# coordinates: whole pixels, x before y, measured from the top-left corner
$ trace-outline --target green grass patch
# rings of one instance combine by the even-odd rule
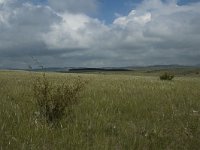
[[[171,82],[160,81],[159,77],[124,75],[80,75],[87,83],[83,89],[79,92],[79,103],[73,106],[70,117],[62,117],[60,121],[61,126],[57,128],[53,128],[46,123],[42,122],[35,112],[38,111],[33,89],[34,82],[33,78],[41,77],[42,73],[16,72],[0,71],[0,149],[93,149],[120,149],[190,149],[199,149],[200,143],[200,78],[196,77],[191,78],[177,77]],[[53,83],[58,85],[64,81],[74,81],[79,75],[75,74],[70,74],[48,73],[45,77]]]

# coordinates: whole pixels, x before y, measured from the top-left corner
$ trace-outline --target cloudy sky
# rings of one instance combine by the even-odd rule
[[[46,67],[110,67],[147,65],[170,64],[191,65],[200,64],[200,0],[0,0],[0,68],[26,68],[30,65],[37,66],[35,60],[37,59],[40,63]]]

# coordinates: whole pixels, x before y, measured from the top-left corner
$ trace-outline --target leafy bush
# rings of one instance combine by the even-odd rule
[[[71,115],[69,114],[68,114],[70,109],[72,109],[72,107],[78,103],[78,97],[80,92],[83,88],[84,86],[84,82],[79,78],[73,81],[69,82],[56,83],[49,80],[44,73],[42,78],[37,78],[35,82],[34,83],[33,89],[34,93],[34,98],[35,98],[38,110],[38,114],[43,117],[46,121],[48,123],[53,124],[57,123],[66,115]]]
[[[160,74],[160,80],[172,80],[174,77],[174,75],[170,73],[165,72],[165,74],[164,72],[161,76]]]

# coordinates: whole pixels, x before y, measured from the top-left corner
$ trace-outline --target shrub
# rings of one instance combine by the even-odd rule
[[[164,72],[161,76],[160,74],[160,80],[172,80],[174,77],[174,75],[170,73],[165,72],[165,74]]]
[[[70,82],[66,82],[66,81],[61,83],[53,82],[48,79],[44,73],[42,78],[37,78],[33,85],[34,97],[35,98],[38,110],[38,114],[43,118],[45,119],[47,123],[53,124],[57,123],[66,115],[71,115],[69,114],[68,114],[70,109],[72,109],[72,107],[78,103],[78,97],[80,92],[84,86],[84,82],[79,78],[74,80]]]

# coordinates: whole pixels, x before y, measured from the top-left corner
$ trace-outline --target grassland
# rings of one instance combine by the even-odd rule
[[[126,75],[116,74],[118,75],[84,74],[80,75],[82,79],[88,81],[87,85],[81,93],[79,105],[75,106],[72,114],[62,120],[62,127],[56,128],[50,127],[39,120],[36,115],[37,110],[33,96],[32,86],[34,81],[32,80],[36,77],[42,74],[17,71],[0,71],[0,149],[43,149],[52,150],[57,149],[106,150],[159,149],[199,149],[200,145],[200,77],[177,77],[172,81],[160,81],[158,76],[139,76],[126,74]],[[70,79],[80,74],[70,74],[48,73],[47,77],[54,82],[63,82],[66,78]]]

